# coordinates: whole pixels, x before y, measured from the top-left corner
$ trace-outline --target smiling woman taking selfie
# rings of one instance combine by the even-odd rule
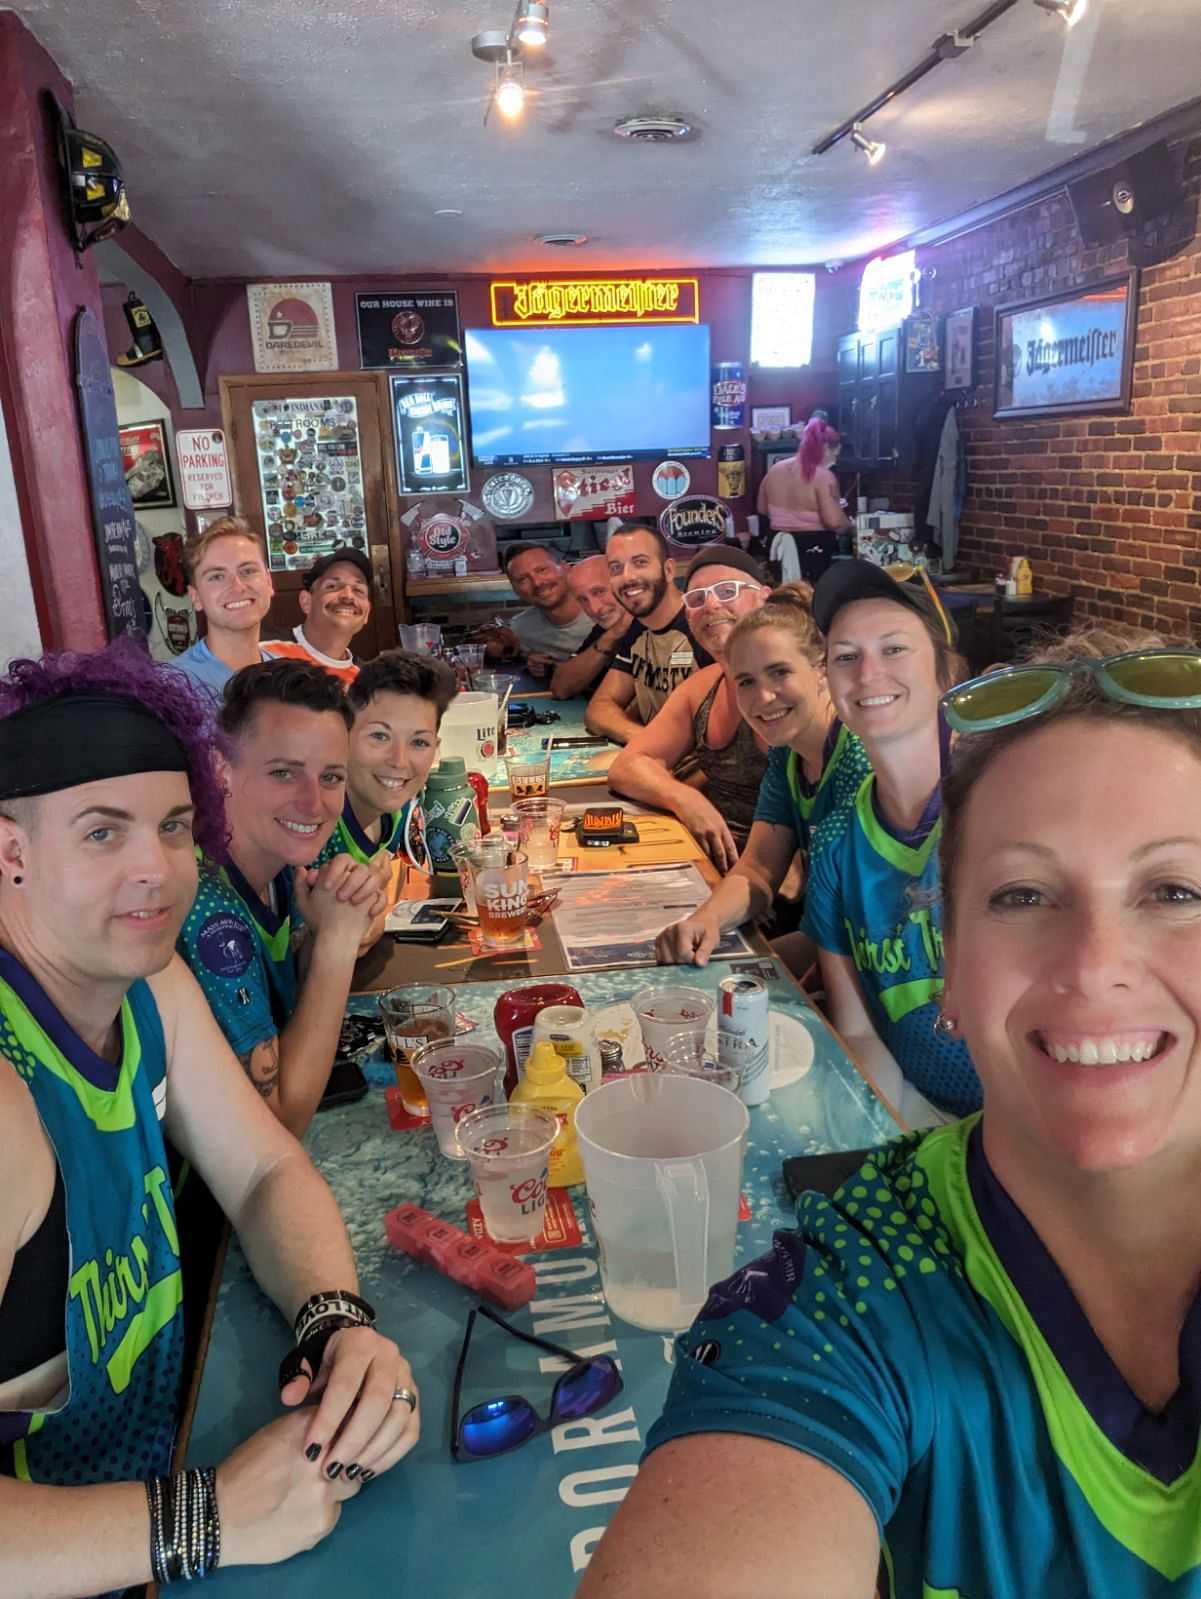
[[[936,1593],[1004,1599],[1136,1599],[1201,1593],[1200,1235],[1195,1208],[1201,1173],[1201,863],[1201,652],[1130,647],[1122,636],[1097,632],[1066,641],[1033,665],[974,680],[945,696],[946,718],[961,733],[944,793],[942,875],[947,943],[943,1016],[969,1045],[984,1087],[984,1113],[879,1150],[832,1198],[802,1196],[797,1233],[777,1234],[772,1253],[713,1290],[695,1326],[680,1340],[666,1413],[648,1437],[652,1453],[593,1559],[580,1599],[786,1594],[811,1599],[898,1599]]]

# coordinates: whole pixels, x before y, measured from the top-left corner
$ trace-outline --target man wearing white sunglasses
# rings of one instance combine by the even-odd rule
[[[766,763],[766,753],[739,713],[733,690],[722,665],[726,643],[737,621],[766,602],[770,593],[757,562],[735,546],[713,545],[699,552],[688,569],[684,598],[685,613],[693,638],[718,664],[701,669],[675,688],[658,714],[628,743],[609,768],[608,781],[614,792],[677,815],[722,872],[731,870],[748,833]],[[703,787],[681,781],[672,774],[689,755],[695,755]]]

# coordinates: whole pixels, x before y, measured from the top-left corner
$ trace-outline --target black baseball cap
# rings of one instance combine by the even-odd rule
[[[723,566],[739,570],[761,585],[767,585],[768,579],[759,563],[737,545],[715,544],[704,548],[691,560],[686,573],[686,584],[691,582],[698,572],[707,566]]]
[[[342,546],[317,560],[304,571],[302,580],[305,590],[311,590],[315,583],[335,564],[346,563],[354,565],[362,574],[369,586],[373,575],[371,565],[366,554],[353,546]]]
[[[815,586],[812,608],[813,617],[823,635],[828,635],[835,616],[847,605],[857,601],[877,598],[893,601],[915,612],[939,633],[944,633],[943,617],[931,601],[925,589],[913,581],[900,582],[878,565],[861,559],[834,561]],[[952,646],[957,643],[957,632],[953,619],[944,612]]]

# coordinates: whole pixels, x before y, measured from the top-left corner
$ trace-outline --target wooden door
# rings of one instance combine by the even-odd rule
[[[221,377],[220,386],[223,416],[231,447],[236,508],[267,541],[276,596],[264,628],[264,637],[287,637],[301,617],[298,599],[304,567],[338,544],[354,544],[369,555],[373,570],[371,619],[351,643],[354,655],[366,659],[396,645],[400,595],[393,533],[393,443],[386,383],[375,373],[332,372],[312,374]]]
[[[899,459],[899,409],[903,340],[899,329],[880,335],[877,390],[877,413],[876,458],[883,464],[892,465]]]

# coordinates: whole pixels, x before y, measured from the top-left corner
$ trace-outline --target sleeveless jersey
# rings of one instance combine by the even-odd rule
[[[359,863],[368,864],[382,851],[401,858],[406,864],[428,874],[432,871],[425,843],[424,817],[418,800],[409,800],[399,813],[384,813],[381,819],[380,840],[374,843],[363,831],[353,810],[350,799],[346,797],[341,815],[330,838],[312,864],[319,867],[340,854],[348,854]]]
[[[0,951],[0,1051],[26,1083],[58,1160],[65,1184],[70,1263],[64,1310],[69,1396],[58,1410],[0,1413],[0,1472],[23,1479],[67,1486],[142,1478],[169,1470],[182,1388],[183,1315],[178,1235],[161,1124],[166,1095],[165,1043],[158,1008],[146,982],[133,983],[120,1008],[121,1063],[106,1063],[74,1033],[30,974],[9,953]]]

